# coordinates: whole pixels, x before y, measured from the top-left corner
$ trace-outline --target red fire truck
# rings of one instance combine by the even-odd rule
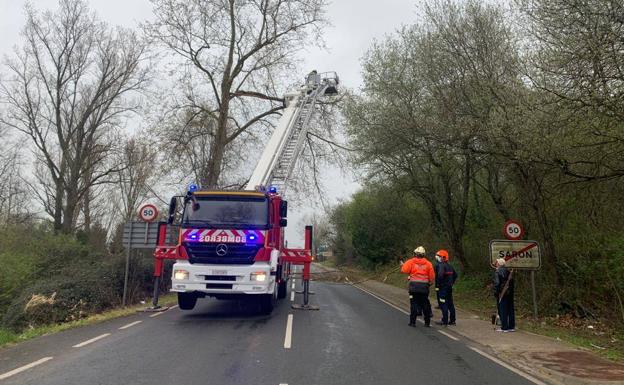
[[[314,71],[307,77],[305,85],[285,96],[285,110],[275,130],[243,191],[209,191],[191,185],[185,195],[173,197],[170,204],[168,225],[177,225],[178,237],[175,245],[166,244],[167,233],[172,227],[162,223],[159,233],[159,244],[155,251],[156,264],[155,273],[156,280],[154,302],[156,308],[158,281],[162,273],[164,259],[174,259],[171,290],[178,293],[179,307],[184,310],[193,309],[198,298],[209,297],[220,299],[248,299],[258,304],[264,313],[271,313],[278,298],[285,298],[292,264],[303,264],[304,306],[307,306],[311,255],[311,227],[306,227],[306,240],[304,249],[286,249],[284,238],[284,228],[287,223],[287,203],[280,194],[286,186],[296,161],[301,152],[309,125],[320,99],[337,93],[338,79],[335,73],[318,74]]]

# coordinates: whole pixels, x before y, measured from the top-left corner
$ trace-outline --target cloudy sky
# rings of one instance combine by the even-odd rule
[[[374,39],[380,39],[394,31],[402,25],[412,23],[417,19],[418,9],[416,0],[333,0],[328,7],[328,16],[333,26],[327,29],[325,36],[327,51],[312,47],[303,56],[303,68],[307,70],[316,69],[320,72],[337,71],[344,86],[356,89],[361,86],[360,60]],[[90,5],[98,14],[101,19],[110,23],[127,27],[136,27],[138,23],[151,17],[151,6],[149,0],[89,0]],[[20,43],[20,31],[24,22],[23,7],[27,0],[0,0],[0,57],[11,54],[14,45]],[[339,199],[346,199],[359,187],[350,175],[344,175],[336,169],[329,169],[323,175],[324,183],[327,187],[329,202],[335,202]],[[288,229],[288,237],[291,241],[290,246],[295,246],[301,242],[299,223],[304,214],[311,213],[310,209],[297,208],[289,214],[291,225]],[[36,8],[56,8],[57,0],[30,0]]]

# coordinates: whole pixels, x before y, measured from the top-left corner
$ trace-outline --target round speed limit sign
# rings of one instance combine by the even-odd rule
[[[503,232],[505,237],[510,240],[521,240],[524,236],[524,230],[522,226],[517,221],[513,220],[508,220],[504,225]]]
[[[155,205],[151,204],[146,204],[142,206],[141,206],[139,210],[139,215],[140,219],[146,222],[151,222],[155,220],[158,216],[158,211]]]

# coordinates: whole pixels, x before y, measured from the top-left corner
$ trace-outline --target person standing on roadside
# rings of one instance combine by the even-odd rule
[[[496,269],[494,273],[493,287],[494,293],[497,303],[497,307],[501,323],[501,328],[497,329],[498,332],[515,332],[514,290],[513,271],[507,269],[505,259],[500,258],[496,260]]]
[[[419,246],[414,251],[414,257],[405,262],[401,261],[401,272],[405,274],[409,274],[409,283],[408,290],[410,298],[410,313],[409,326],[414,327],[417,316],[418,310],[421,309],[424,317],[426,327],[430,327],[430,322],[432,315],[431,305],[429,301],[429,288],[434,282],[435,277],[432,264],[425,257],[426,252],[423,246]]]
[[[457,274],[453,267],[448,262],[449,258],[448,251],[442,249],[437,252],[435,257],[437,262],[435,271],[436,275],[435,280],[437,297],[442,315],[441,321],[435,323],[444,326],[451,325],[456,325],[456,313],[453,298],[453,286],[457,278]]]

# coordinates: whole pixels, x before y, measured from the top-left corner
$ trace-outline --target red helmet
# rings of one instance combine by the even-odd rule
[[[443,261],[447,262],[449,258],[448,251],[443,249],[439,250],[438,250],[436,254],[437,255],[441,257]]]

